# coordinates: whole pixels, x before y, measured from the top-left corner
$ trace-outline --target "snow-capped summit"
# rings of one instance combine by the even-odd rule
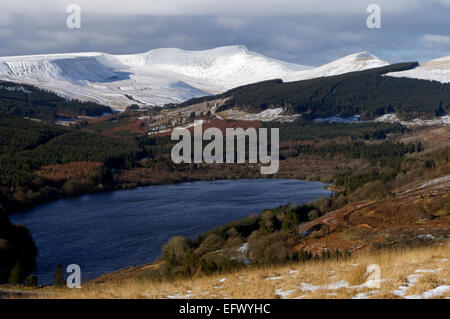
[[[336,60],[329,63],[304,72],[301,74],[297,74],[290,78],[285,80],[292,80],[290,81],[303,80],[310,79],[319,77],[332,76],[351,72],[360,71],[368,69],[380,67],[388,65],[389,63],[380,59],[374,55],[366,51],[361,52],[355,53]]]
[[[450,56],[446,56],[425,62],[421,64],[417,67],[413,69],[405,71],[392,73],[388,73],[387,76],[398,77],[414,78],[416,79],[431,80],[438,81],[442,83],[450,83]]]
[[[329,76],[341,74],[355,71],[359,71],[372,68],[380,67],[390,64],[386,62],[381,60],[374,55],[366,51],[362,51],[354,54],[349,55],[322,66],[315,69],[317,72],[321,72],[322,76]]]
[[[93,101],[107,105],[117,109],[123,109],[131,103],[157,105],[182,102],[190,98],[220,93],[238,86],[276,78],[280,78],[286,81],[293,81],[340,74],[382,66],[387,64],[366,51],[350,55],[319,67],[313,67],[289,63],[267,57],[248,50],[244,45],[235,45],[200,51],[189,51],[173,48],[154,49],[141,54],[115,55],[97,52],[6,57],[0,58],[0,80],[10,81],[33,85],[50,90],[67,97]]]
[[[165,49],[156,49],[142,54],[134,55],[115,56],[116,59],[129,66],[154,69],[155,68],[161,69],[179,75],[204,82],[208,82],[208,86],[212,86],[212,90],[208,87],[200,87],[206,91],[215,91],[219,92],[230,89],[237,86],[268,79],[281,78],[286,76],[294,71],[310,69],[310,67],[299,65],[290,65],[278,60],[268,58],[262,55],[248,51],[244,45],[223,47],[202,51],[187,51],[173,48]]]

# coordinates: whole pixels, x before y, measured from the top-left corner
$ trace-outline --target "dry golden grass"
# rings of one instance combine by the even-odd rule
[[[355,264],[354,269],[350,270],[347,275],[347,280],[350,285],[359,285],[363,284],[366,280],[366,276],[365,276],[367,268],[367,264]]]
[[[36,297],[43,298],[51,297],[64,298],[262,298],[266,299],[287,297],[288,298],[351,298],[357,296],[375,298],[400,298],[392,293],[404,285],[406,291],[405,296],[417,295],[441,285],[450,285],[450,244],[446,243],[438,247],[431,247],[403,250],[386,250],[373,253],[355,256],[344,260],[313,261],[276,267],[250,268],[231,273],[200,277],[189,280],[185,279],[171,282],[159,282],[131,279],[114,280],[99,284],[88,284],[79,289],[56,289],[49,287],[36,290]],[[377,264],[381,270],[381,287],[377,289],[372,289],[362,285],[367,279],[366,265]],[[408,279],[412,274],[418,278],[415,284],[408,286]],[[447,291],[437,298],[450,297],[450,291]]]
[[[425,273],[424,275],[420,277],[417,281],[411,288],[407,290],[408,295],[415,295],[420,294],[425,291],[428,291],[437,287],[442,284],[440,279],[439,276],[434,273]]]

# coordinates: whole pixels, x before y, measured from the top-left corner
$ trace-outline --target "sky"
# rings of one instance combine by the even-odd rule
[[[450,0],[317,0],[313,1],[293,0],[134,0],[119,1],[108,0],[0,0],[0,56],[77,52],[105,52],[114,54],[139,53],[158,48],[174,47],[189,50],[201,50],[230,45],[246,45],[249,50],[289,62],[310,65],[319,65],[356,52],[366,50],[391,63],[403,61],[423,61],[450,55]],[[67,8],[69,4],[77,4],[81,9],[81,28],[69,29],[66,23],[68,17]],[[377,4],[381,10],[381,28],[369,29],[366,22],[369,15],[366,11],[369,4]]]

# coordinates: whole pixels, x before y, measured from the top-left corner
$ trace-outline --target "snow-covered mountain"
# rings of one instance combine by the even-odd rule
[[[260,54],[248,51],[245,46],[229,46],[203,51],[186,51],[178,49],[155,49],[142,54],[122,55],[113,55],[105,53],[81,53],[8,57],[0,58],[0,79],[2,80],[34,85],[57,93],[67,97],[98,102],[120,110],[131,104],[161,105],[167,103],[178,103],[194,97],[220,93],[238,86],[276,78],[280,78],[286,81],[295,81],[339,74],[387,65],[388,64],[367,52],[356,53],[319,67],[313,67],[289,63],[266,57]]]
[[[374,55],[366,51],[363,51],[358,53],[352,54],[336,60],[324,65],[302,72],[298,72],[284,78],[285,81],[294,81],[310,79],[320,77],[337,75],[352,72],[385,66],[390,64],[381,60]]]
[[[405,71],[392,73],[388,73],[387,76],[399,77],[403,77],[419,79],[428,80],[433,80],[438,81],[442,83],[450,83],[450,56],[446,56],[441,58],[435,59],[424,63],[413,69]]]

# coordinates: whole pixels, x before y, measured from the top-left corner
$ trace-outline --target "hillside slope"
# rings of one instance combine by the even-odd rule
[[[298,114],[304,120],[309,120],[332,117],[338,115],[345,117],[360,116],[363,121],[394,112],[400,119],[431,118],[438,116],[445,116],[450,110],[450,84],[413,79],[390,77],[384,75],[413,69],[418,66],[417,62],[408,62],[337,75],[292,82],[284,82],[280,80],[265,81],[236,88],[219,95],[193,99],[181,104],[182,107],[198,105],[206,103],[214,107],[217,112],[232,109],[256,114],[268,109],[281,110],[280,115]]]
[[[444,57],[428,61],[413,69],[406,71],[394,73],[388,73],[387,76],[395,77],[399,77],[419,79],[425,80],[436,81],[443,83],[450,83],[450,56]]]
[[[371,255],[365,254],[338,260],[312,261],[301,263],[293,263],[289,265],[246,269],[225,274],[218,274],[190,279],[182,279],[166,282],[136,279],[136,273],[144,274],[151,266],[147,265],[137,269],[126,269],[111,276],[106,276],[85,285],[80,289],[69,289],[57,290],[51,287],[29,291],[19,291],[9,287],[0,288],[0,294],[7,298],[113,298],[190,299],[301,299],[369,299],[396,298],[415,299],[450,298],[449,265],[450,244],[447,242],[440,246],[421,247],[417,249],[392,251],[384,250]],[[369,280],[368,275],[373,274],[374,268],[366,268],[370,265],[380,266],[380,280]],[[375,284],[380,283],[379,289]]]

